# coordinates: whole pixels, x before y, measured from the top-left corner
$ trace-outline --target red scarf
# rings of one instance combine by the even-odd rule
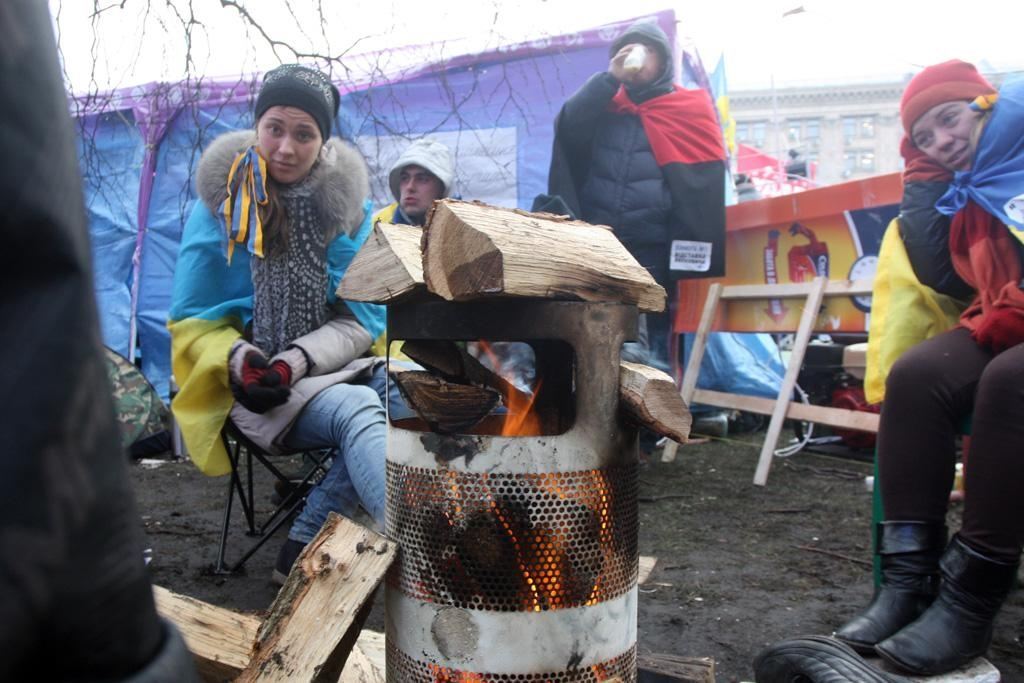
[[[615,113],[638,116],[652,149],[657,164],[662,167],[672,163],[693,163],[724,160],[726,156],[722,135],[715,110],[708,94],[703,90],[687,90],[675,84],[673,91],[638,104],[629,99],[625,89],[622,85],[609,104],[609,110]]]
[[[960,324],[969,330],[977,343],[998,353],[1024,341],[1024,292],[1020,288],[1022,273],[1019,254],[1020,242],[1010,234],[1005,225],[972,201],[952,218],[949,246],[953,265],[960,277],[977,291],[976,297],[960,317]]]

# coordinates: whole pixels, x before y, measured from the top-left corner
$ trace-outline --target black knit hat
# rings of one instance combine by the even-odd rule
[[[311,68],[295,64],[279,66],[266,74],[255,105],[255,117],[257,121],[272,106],[289,106],[298,108],[309,114],[316,122],[324,142],[330,138],[331,125],[339,110],[340,96],[337,89],[323,73]]]

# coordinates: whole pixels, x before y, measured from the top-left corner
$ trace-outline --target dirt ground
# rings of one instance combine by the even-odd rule
[[[827,634],[869,601],[871,593],[870,543],[871,497],[863,484],[872,467],[866,462],[804,453],[774,461],[766,488],[752,485],[762,433],[682,448],[675,463],[661,463],[658,453],[642,466],[640,477],[640,553],[658,558],[656,568],[639,592],[639,651],[714,658],[719,683],[753,680],[752,660],[763,647],[782,639],[805,634]],[[241,575],[217,576],[208,572],[215,559],[227,479],[203,477],[189,461],[166,461],[151,469],[135,463],[132,476],[152,555],[151,567],[154,584],[222,606],[258,614],[269,606],[277,591],[269,579],[279,543],[275,539],[251,558]],[[1006,681],[1024,681],[1024,590],[1015,591],[1000,614],[989,658]],[[383,631],[382,601],[379,597],[366,627]],[[239,523],[232,534],[230,552],[246,541]],[[951,509],[951,528],[958,527],[959,509]]]

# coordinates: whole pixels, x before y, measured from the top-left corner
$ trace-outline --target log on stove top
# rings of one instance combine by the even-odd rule
[[[447,199],[436,201],[423,228],[378,222],[349,267],[338,289],[339,297],[349,300],[388,304],[429,293],[455,302],[500,297],[519,297],[635,304],[641,311],[656,312],[664,310],[667,295],[608,228],[549,214],[502,208],[481,203]]]
[[[500,208],[480,203],[448,199],[436,201],[423,228],[378,222],[350,265],[338,288],[338,296],[348,300],[390,304],[440,296],[449,300],[465,301],[499,297],[517,297],[629,303],[644,311],[661,311],[665,304],[665,292],[607,228],[555,215]],[[464,410],[474,395],[487,405],[492,397],[483,388],[495,389],[507,400],[524,398],[522,392],[454,344],[444,345],[417,341],[405,343],[404,353],[446,381],[446,385],[418,376],[407,376],[407,400],[415,392],[410,407],[431,424],[444,424],[450,432],[473,424],[473,411]],[[621,369],[620,409],[625,417],[677,442],[685,444],[691,418],[670,376],[651,368],[624,363]],[[445,418],[445,400],[457,411]],[[476,388],[451,388],[451,384],[469,384]]]
[[[350,264],[337,290],[337,295],[343,300],[391,304],[426,292],[420,246],[422,230],[414,226],[378,222]]]

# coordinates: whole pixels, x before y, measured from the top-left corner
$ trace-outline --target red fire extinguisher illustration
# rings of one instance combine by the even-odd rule
[[[788,255],[789,278],[791,282],[802,282],[811,280],[814,276],[823,276],[827,278],[829,274],[829,256],[827,244],[819,241],[813,231],[800,223],[794,221],[789,230],[791,236],[801,235],[809,240],[809,244],[794,246],[789,250]]]

